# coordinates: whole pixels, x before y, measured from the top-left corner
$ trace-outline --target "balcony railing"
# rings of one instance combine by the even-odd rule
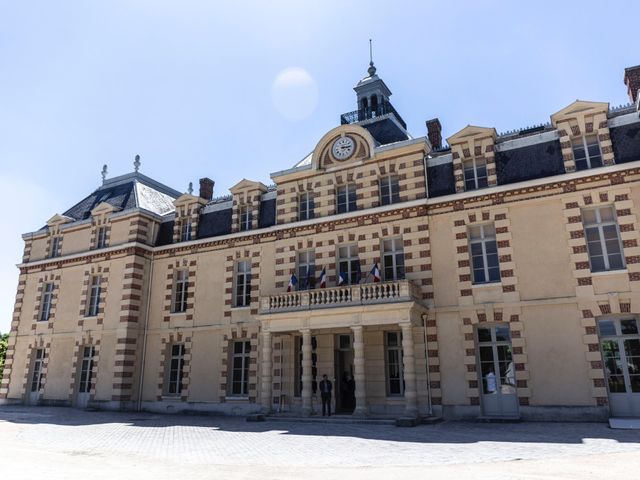
[[[374,107],[370,107],[346,113],[341,115],[341,123],[342,125],[360,122],[381,116],[386,114],[393,113],[405,130],[407,127],[405,122],[395,109],[390,102],[384,102]]]
[[[308,310],[324,308],[335,308],[339,307],[398,302],[417,301],[421,299],[419,288],[408,280],[399,280],[390,282],[372,283],[330,288],[291,292],[261,297],[260,302],[260,309],[262,314],[302,310]]]

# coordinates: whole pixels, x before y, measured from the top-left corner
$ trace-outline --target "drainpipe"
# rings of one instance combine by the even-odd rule
[[[141,364],[140,379],[139,390],[137,404],[137,412],[141,411],[142,396],[144,380],[145,365],[146,351],[148,332],[149,311],[150,305],[150,296],[153,279],[154,260],[152,252],[150,264],[149,280],[147,290],[146,308],[145,313],[144,335]]]
[[[428,405],[428,412],[429,416],[433,416],[432,398],[430,376],[430,367],[428,351],[427,336],[427,323],[428,313],[422,313],[423,326],[424,342],[425,353],[426,375],[427,383]]]

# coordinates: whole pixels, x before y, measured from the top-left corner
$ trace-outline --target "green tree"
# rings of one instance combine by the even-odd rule
[[[5,334],[0,334],[0,379],[2,379],[5,357],[8,345],[8,340],[9,334],[7,333]]]

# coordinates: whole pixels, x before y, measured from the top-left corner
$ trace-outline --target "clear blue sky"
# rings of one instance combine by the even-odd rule
[[[550,115],[577,98],[619,104],[628,101],[622,79],[624,67],[639,64],[637,21],[640,16],[639,1],[514,2],[394,1],[253,1],[218,2],[201,0],[20,1],[0,0],[0,186],[5,204],[3,233],[0,237],[0,332],[9,328],[22,249],[20,234],[38,229],[55,213],[61,213],[99,186],[101,166],[106,163],[112,176],[131,171],[134,154],[142,155],[142,172],[181,191],[204,175],[215,179],[218,196],[243,177],[270,183],[269,173],[290,167],[309,152],[324,133],[339,123],[339,114],[356,108],[353,87],[365,74],[368,62],[368,38],[374,38],[374,58],[379,74],[394,93],[392,100],[414,136],[425,135],[424,120],[438,116],[447,137],[468,124],[494,127],[500,131],[548,121]]]

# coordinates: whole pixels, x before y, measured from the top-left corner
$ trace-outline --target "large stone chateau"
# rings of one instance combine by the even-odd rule
[[[334,384],[332,403],[336,413],[358,415],[477,417],[588,420],[640,415],[640,66],[626,69],[623,77],[632,103],[612,109],[607,102],[575,101],[551,116],[548,124],[501,134],[491,127],[466,126],[443,141],[439,119],[426,121],[427,136],[413,137],[390,101],[391,92],[371,62],[367,76],[356,84],[357,110],[341,115],[340,125],[326,133],[304,160],[271,175],[271,185],[242,178],[225,197],[213,198],[214,181],[201,178],[198,194],[179,192],[140,173],[137,158],[134,173],[105,179],[96,190],[63,213],[53,215],[40,230],[26,234],[5,370],[0,389],[0,402],[170,412],[187,410],[239,414],[260,412],[320,414],[319,382],[325,373]]]

